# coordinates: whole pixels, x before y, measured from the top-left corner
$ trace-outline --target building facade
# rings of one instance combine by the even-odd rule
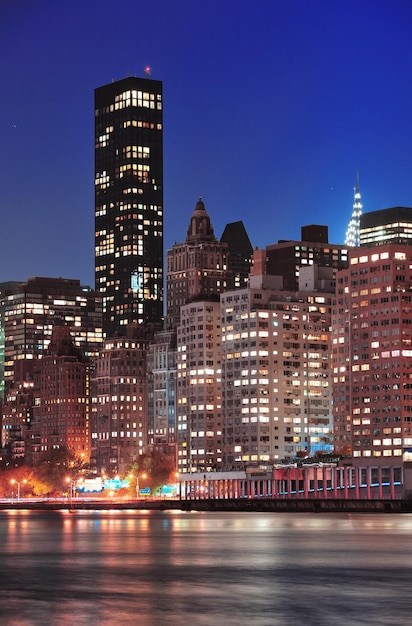
[[[329,362],[331,305],[334,283],[330,267],[320,280],[316,266],[309,267],[312,277],[305,276],[299,292],[283,291],[281,277],[252,275],[249,289],[221,294],[222,351],[222,395],[224,470],[234,470],[253,465],[267,465],[299,456],[312,456],[318,452],[330,452],[332,447],[332,382]]]
[[[267,246],[264,251],[264,266],[261,273],[272,275],[283,276],[283,286],[285,290],[295,291],[299,290],[299,271],[301,267],[316,265],[320,267],[331,267],[335,275],[338,270],[347,266],[347,247],[339,244],[328,243],[328,226],[316,225],[309,225],[301,228],[301,241],[283,241]]]
[[[214,296],[218,300],[218,294],[225,290],[232,280],[232,273],[228,265],[228,244],[219,242],[215,236],[213,226],[201,197],[197,202],[189,223],[185,243],[176,243],[167,253],[167,324],[169,328],[174,328],[179,324],[181,307],[191,301],[197,299],[209,299]]]
[[[91,400],[90,387],[90,360],[76,347],[71,339],[69,327],[63,324],[54,326],[50,343],[42,359],[38,361],[35,373],[33,419],[29,434],[33,434],[33,448],[30,455],[32,462],[36,463],[39,459],[36,453],[46,454],[63,447],[69,450],[87,464],[90,460],[91,442],[90,419]],[[40,449],[36,446],[40,438]]]
[[[92,384],[93,396],[92,421],[92,467],[100,472],[116,473],[123,471],[147,450],[147,395],[146,360],[148,347],[151,337],[143,327],[129,325],[126,336],[105,340],[104,346],[96,362]]]
[[[0,283],[0,402],[3,400],[5,392],[5,379],[4,375],[5,355],[5,328],[4,324],[5,302],[5,297],[6,292],[18,286],[20,282],[14,281],[10,281],[8,282]]]
[[[176,330],[166,330],[156,333],[148,349],[147,362],[148,408],[148,445],[158,449],[162,449],[172,453],[176,458],[176,376],[177,342]]]
[[[13,381],[15,365],[15,361],[42,358],[46,352],[51,339],[53,328],[57,323],[64,322],[70,329],[73,343],[87,357],[93,359],[98,353],[102,345],[102,322],[101,297],[88,287],[81,285],[79,280],[35,277],[6,289],[3,296],[4,316],[5,355],[4,374],[6,386]]]
[[[376,211],[369,212],[362,215],[360,221],[360,245],[369,247],[389,243],[398,243],[411,245],[412,241],[412,208],[404,207],[395,207]]]
[[[178,445],[177,468],[179,472],[212,471],[222,467],[222,420],[220,355],[221,351],[220,316],[220,302],[203,300],[185,305],[181,308],[181,322],[177,330],[177,372],[176,405],[177,440]]]
[[[95,90],[95,288],[102,295],[104,328],[106,337],[125,333],[124,329],[128,324],[159,323],[163,316],[163,121],[162,82],[146,78],[128,77]]]
[[[361,247],[350,252],[349,267],[337,273],[337,289],[333,309],[333,319],[334,418],[335,430],[334,436],[336,448],[364,461],[371,457],[377,462],[381,459],[411,461],[412,455],[412,246],[386,243],[373,248]]]
[[[14,379],[8,386],[4,401],[2,408],[2,421],[1,440],[2,446],[8,450],[9,461],[13,462],[17,458],[22,458],[26,456],[27,443],[30,437],[29,433],[31,426],[33,417],[34,397],[34,372],[38,360],[29,359],[25,360],[19,360],[15,362]]]

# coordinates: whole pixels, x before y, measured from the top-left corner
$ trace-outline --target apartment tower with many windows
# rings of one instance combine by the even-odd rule
[[[282,277],[251,274],[248,289],[223,293],[221,297],[221,358],[223,467],[227,470],[238,470],[250,465],[267,465],[300,456],[310,456],[331,451],[332,417],[332,381],[329,363],[331,302],[334,289],[333,269],[314,265],[300,269],[299,290],[295,292],[282,290]]]
[[[332,350],[334,385],[334,440],[336,452],[350,454],[364,463],[370,458],[374,463],[412,459],[412,246],[395,243],[388,243],[371,247],[354,249],[350,254],[349,267],[337,273],[337,288],[332,317],[333,339]]]

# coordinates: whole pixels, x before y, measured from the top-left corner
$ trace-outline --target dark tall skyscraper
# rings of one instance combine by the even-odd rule
[[[131,323],[159,323],[163,314],[163,178],[162,83],[148,78],[130,77],[99,88],[95,92],[95,285],[103,300],[103,328],[107,337],[117,334],[124,335],[126,326]]]

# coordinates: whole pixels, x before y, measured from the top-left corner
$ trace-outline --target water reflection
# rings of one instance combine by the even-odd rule
[[[390,624],[394,626],[409,623],[412,601],[409,590],[412,550],[412,515],[329,515],[254,513],[137,512],[52,512],[0,512],[1,561],[0,612],[1,624],[21,626],[36,625],[129,625],[150,626],[191,624],[195,626],[250,624],[256,626]]]

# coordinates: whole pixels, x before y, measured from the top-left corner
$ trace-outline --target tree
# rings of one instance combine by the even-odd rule
[[[77,478],[84,467],[84,462],[66,447],[61,447],[43,454],[38,465],[35,467],[35,475],[38,481],[47,487],[46,493],[60,492],[67,490],[67,477],[74,481]]]
[[[156,449],[145,453],[137,458],[130,468],[128,473],[133,475],[139,478],[139,483],[141,488],[148,486],[151,490],[152,495],[158,493],[162,485],[170,482],[175,471],[175,462],[173,456]],[[143,473],[147,476],[144,480],[140,479]]]
[[[27,466],[23,466],[19,467],[9,467],[1,471],[0,472],[0,497],[5,498],[15,496],[17,489],[17,483],[20,483],[20,493],[21,497],[28,497],[32,495],[36,495],[40,496],[45,494],[45,485],[40,481],[36,477],[33,470]]]

